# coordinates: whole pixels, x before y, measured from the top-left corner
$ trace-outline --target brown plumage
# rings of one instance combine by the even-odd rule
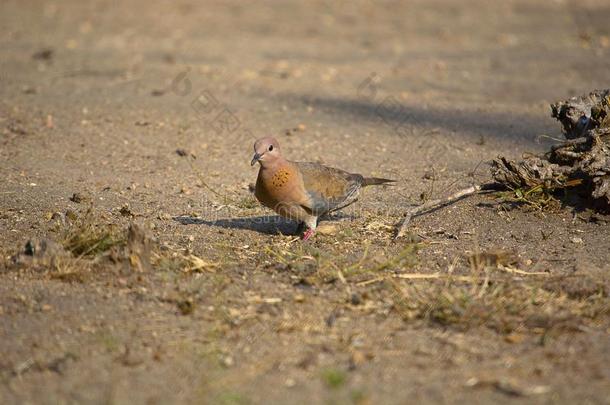
[[[274,210],[280,215],[294,220],[308,228],[302,238],[306,240],[313,234],[319,217],[328,213],[345,207],[357,201],[360,189],[365,186],[386,184],[395,181],[381,178],[366,178],[359,174],[355,174],[316,163],[287,161],[281,154],[278,141],[273,137],[259,139],[254,145],[255,155],[251,162],[253,166],[257,161],[261,165],[256,183],[255,196],[262,204]]]

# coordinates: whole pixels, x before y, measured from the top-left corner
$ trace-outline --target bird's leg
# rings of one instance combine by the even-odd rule
[[[307,231],[305,231],[302,237],[302,240],[305,241],[309,240],[314,234],[315,233],[314,229],[307,229]]]
[[[304,233],[302,237],[302,241],[306,241],[312,237],[314,233],[317,226],[318,218],[315,216],[308,216],[303,222],[307,229]]]

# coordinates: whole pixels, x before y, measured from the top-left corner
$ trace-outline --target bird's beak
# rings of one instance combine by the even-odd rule
[[[258,153],[255,153],[252,160],[251,161],[251,165],[252,167],[255,163],[259,161],[262,155]]]

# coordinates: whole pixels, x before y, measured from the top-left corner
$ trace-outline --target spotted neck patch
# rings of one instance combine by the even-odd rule
[[[273,176],[271,179],[271,184],[276,188],[280,188],[284,186],[288,181],[290,176],[290,172],[288,170],[284,169],[279,169]]]

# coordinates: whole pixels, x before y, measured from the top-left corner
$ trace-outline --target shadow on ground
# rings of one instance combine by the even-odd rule
[[[232,218],[213,220],[206,220],[202,218],[187,216],[179,216],[172,218],[183,225],[202,225],[218,227],[228,229],[239,229],[256,231],[263,234],[274,235],[282,234],[285,235],[297,235],[299,232],[297,223],[277,215],[275,216],[264,216],[237,218]],[[355,220],[356,216],[339,211],[328,214],[321,217],[319,222]]]
[[[421,132],[421,127],[431,129],[441,128],[447,131],[454,131],[456,135],[465,135],[472,134],[485,137],[489,136],[499,139],[523,142],[532,147],[539,145],[538,136],[544,134],[549,135],[560,134],[560,129],[551,117],[537,117],[511,112],[481,111],[462,109],[429,108],[422,106],[406,104],[391,96],[385,97],[377,97],[363,96],[351,99],[288,94],[281,94],[277,96],[284,102],[311,106],[333,115],[339,114],[348,115],[356,120],[365,121],[373,121],[392,129],[397,136],[416,137],[429,134],[430,131]]]
[[[233,218],[213,220],[206,220],[201,218],[186,216],[178,216],[173,219],[184,225],[202,225],[218,227],[228,229],[237,229],[252,230],[264,234],[275,235],[279,234],[290,235],[294,234],[298,225],[294,222],[283,218],[279,216],[263,216],[239,218]]]

